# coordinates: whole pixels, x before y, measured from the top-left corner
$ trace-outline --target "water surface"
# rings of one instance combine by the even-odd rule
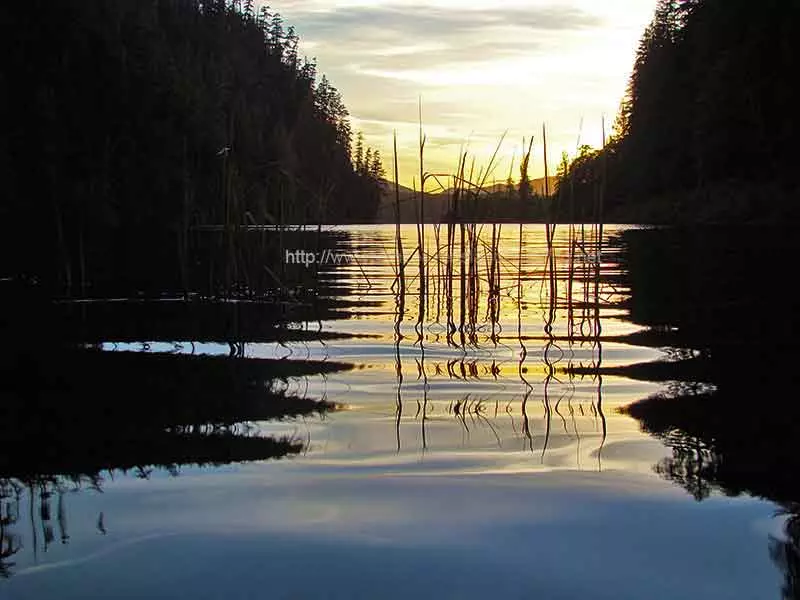
[[[427,227],[421,278],[416,227],[403,225],[404,287],[399,279],[394,226],[337,228],[334,243],[313,265],[289,264],[280,273],[288,287],[299,271],[312,268],[317,286],[297,296],[309,306],[304,318],[270,339],[261,330],[255,340],[182,339],[110,337],[73,365],[52,366],[46,395],[32,381],[3,390],[9,415],[31,426],[0,429],[5,452],[0,477],[2,512],[2,598],[340,597],[749,598],[796,598],[792,492],[779,485],[759,487],[754,475],[734,483],[744,459],[721,471],[724,441],[734,427],[705,420],[707,409],[663,411],[664,401],[679,408],[726,391],[723,374],[708,368],[688,382],[680,370],[627,370],[628,366],[729,351],[710,331],[688,325],[674,303],[659,307],[661,255],[641,260],[640,239],[661,245],[659,233],[640,228],[606,227],[600,244],[597,229],[559,226],[549,246],[544,226],[478,225],[474,230],[455,228],[452,246],[446,228]],[[18,408],[31,393],[34,409]]]

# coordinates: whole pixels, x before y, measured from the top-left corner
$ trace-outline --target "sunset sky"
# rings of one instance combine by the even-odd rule
[[[512,156],[519,157],[523,137],[534,136],[533,178],[543,175],[541,123],[548,124],[548,159],[553,172],[564,149],[573,155],[578,141],[598,147],[601,143],[601,117],[605,115],[609,132],[626,86],[637,43],[655,8],[656,0],[430,0],[426,2],[403,0],[275,0],[270,3],[301,36],[301,52],[317,59],[318,67],[340,91],[352,117],[354,131],[363,130],[367,144],[381,150],[390,180],[392,131],[397,129],[400,160],[400,182],[409,186],[418,169],[418,109],[421,96],[424,127],[427,137],[425,171],[453,173],[462,145],[476,160],[476,164],[485,166],[504,131],[508,131],[494,179],[506,180]]]

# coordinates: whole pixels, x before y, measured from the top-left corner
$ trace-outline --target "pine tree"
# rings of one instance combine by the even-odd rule
[[[243,12],[245,17],[248,21],[254,19],[254,0],[245,0]]]
[[[316,78],[316,59],[312,59],[304,58],[297,77],[306,85],[310,87],[314,86]]]
[[[282,16],[277,13],[272,15],[269,27],[268,33],[271,44],[270,46],[273,52],[279,56],[282,56],[284,37],[284,24]]]
[[[331,107],[332,96],[333,92],[327,77],[323,74],[315,90],[315,108],[320,116],[328,122],[332,122]]]
[[[259,11],[257,16],[256,23],[259,28],[262,32],[264,41],[268,42],[269,39],[268,34],[268,28],[271,21],[271,16],[268,6],[262,6]]]
[[[369,170],[372,164],[372,147],[367,147],[364,157],[362,166],[360,170],[362,175],[369,175]]]
[[[294,27],[290,26],[287,31],[284,50],[284,59],[286,63],[293,71],[297,71],[298,61],[298,46],[299,40]]]
[[[364,159],[364,146],[363,133],[359,131],[356,137],[355,153],[354,158],[354,164],[356,172],[361,172],[363,167]]]
[[[375,150],[372,157],[372,162],[369,169],[369,174],[371,178],[377,182],[382,182],[385,175],[385,171],[382,163],[381,156],[379,150]]]

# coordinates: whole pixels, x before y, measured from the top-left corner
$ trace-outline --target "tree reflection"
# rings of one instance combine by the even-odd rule
[[[800,599],[798,582],[800,535],[800,482],[796,477],[800,464],[795,441],[800,438],[800,407],[788,390],[797,377],[792,367],[768,371],[763,365],[789,365],[797,355],[795,335],[800,311],[794,310],[791,301],[770,292],[771,286],[781,285],[787,275],[784,257],[797,254],[798,236],[777,230],[719,228],[698,230],[628,231],[622,234],[624,252],[621,259],[631,291],[629,306],[631,320],[649,328],[637,339],[651,345],[684,348],[673,353],[673,361],[627,369],[629,376],[679,381],[670,385],[664,394],[634,403],[622,410],[638,420],[643,430],[661,439],[672,453],[654,467],[662,477],[679,485],[700,502],[715,492],[733,496],[744,493],[776,502],[786,520],[783,539],[770,538],[769,554],[784,574],[783,598]]]
[[[744,411],[739,393],[723,388],[718,391],[671,397],[657,397],[646,399],[627,407],[623,410],[639,420],[643,430],[656,436],[671,450],[671,456],[661,460],[654,468],[659,475],[679,485],[700,502],[716,491],[732,497],[744,493],[776,502],[780,508],[778,514],[786,518],[783,538],[769,537],[769,554],[784,574],[783,599],[800,600],[800,487],[795,476],[800,463],[793,443],[800,435],[800,424],[795,410],[777,411],[764,408],[757,411]]]
[[[800,503],[789,503],[783,507],[779,514],[786,516],[786,522],[784,528],[785,535],[783,539],[770,535],[769,548],[770,556],[775,563],[784,573],[784,583],[781,591],[783,600],[797,600],[800,596]]]
[[[64,350],[51,352],[47,357],[27,356],[19,369],[0,380],[0,486],[0,574],[6,578],[13,572],[14,558],[25,545],[36,559],[56,542],[69,543],[66,493],[81,489],[102,490],[106,478],[122,471],[147,480],[156,468],[177,476],[186,465],[210,466],[281,458],[302,453],[307,442],[294,436],[266,435],[257,423],[326,414],[338,407],[329,402],[290,393],[286,381],[349,368],[339,363],[273,361],[225,357]],[[24,545],[20,531],[20,499],[26,498],[30,540]],[[99,514],[97,530],[106,533],[105,514]]]
[[[11,529],[17,522],[19,518],[20,488],[15,482],[0,480],[0,577],[7,578],[11,575],[11,570],[16,564],[11,560],[20,550],[22,546],[20,538]]]

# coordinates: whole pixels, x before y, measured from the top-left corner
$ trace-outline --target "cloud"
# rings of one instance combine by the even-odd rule
[[[529,9],[515,8],[484,10],[458,10],[419,6],[408,8],[392,6],[367,6],[303,13],[303,31],[316,47],[325,46],[327,51],[341,56],[346,54],[353,63],[372,69],[385,69],[400,65],[409,68],[474,61],[475,57],[496,57],[521,56],[536,50],[542,51],[547,48],[536,39],[543,33],[561,33],[599,26],[602,21],[595,15],[569,8],[551,8]]]
[[[420,39],[439,38],[443,36],[460,38],[465,35],[481,35],[486,28],[521,27],[536,31],[561,31],[587,27],[596,27],[602,23],[602,19],[596,15],[575,8],[560,6],[532,8],[494,6],[486,9],[457,10],[427,5],[407,6],[356,6],[327,10],[320,10],[306,13],[303,18],[304,25],[312,32],[350,32],[354,34],[366,33],[372,36],[412,33]]]
[[[507,129],[514,143],[541,130],[542,122],[548,122],[551,159],[555,165],[562,150],[574,149],[577,129],[582,118],[586,119],[587,142],[599,146],[599,121],[604,113],[611,122],[623,95],[637,42],[657,0],[430,0],[423,4],[418,0],[276,0],[272,5],[301,35],[301,50],[318,58],[318,66],[341,92],[357,129],[363,130],[368,144],[379,147],[385,157],[390,155],[392,131],[397,130],[402,166],[413,164],[420,97],[423,102],[423,113],[432,170],[449,169],[455,148],[472,136],[478,161],[489,157],[499,135]],[[534,165],[534,175],[543,168]]]

